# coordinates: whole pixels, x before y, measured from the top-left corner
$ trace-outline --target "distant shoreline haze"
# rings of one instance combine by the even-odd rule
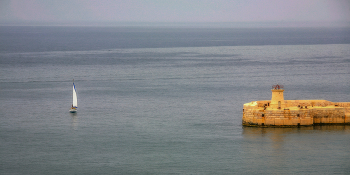
[[[287,28],[294,27],[292,28],[307,27],[350,27],[350,22],[319,22],[315,21],[295,22],[283,22],[279,21],[263,22],[97,22],[99,21],[91,22],[78,21],[64,22],[35,22],[5,21],[0,22],[0,26],[97,26],[101,27],[108,26],[128,26],[151,27],[202,27],[207,28],[205,27],[212,28],[210,27],[217,28]]]

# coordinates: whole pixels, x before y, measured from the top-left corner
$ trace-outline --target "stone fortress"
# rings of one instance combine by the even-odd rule
[[[247,126],[274,127],[282,127],[305,126],[317,125],[326,124],[350,124],[350,102],[332,102],[325,100],[284,100],[284,96],[283,94],[284,90],[282,85],[276,85],[272,86],[272,96],[271,100],[263,101],[253,101],[249,103],[245,103],[243,106],[243,110],[242,125]]]

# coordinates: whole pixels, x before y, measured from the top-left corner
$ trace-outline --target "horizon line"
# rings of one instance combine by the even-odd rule
[[[350,21],[332,21],[328,22],[320,21],[268,21],[246,22],[148,22],[126,21],[118,21],[120,22],[112,21],[114,22],[106,21],[78,21],[56,22],[47,22],[25,21],[0,21],[0,26],[73,26],[84,26],[109,27],[124,27],[122,26],[129,27],[176,27],[215,27],[250,28],[254,28],[277,27],[337,27],[350,27]]]

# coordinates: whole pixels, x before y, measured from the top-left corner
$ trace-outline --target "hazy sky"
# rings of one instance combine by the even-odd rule
[[[0,0],[0,23],[13,22],[43,22],[60,23],[89,22],[305,22],[309,21],[326,22],[350,22],[350,0]]]

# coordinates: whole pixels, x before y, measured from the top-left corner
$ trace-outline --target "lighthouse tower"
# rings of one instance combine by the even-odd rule
[[[271,108],[280,109],[284,108],[285,107],[284,98],[283,91],[284,93],[283,85],[280,85],[276,84],[278,85],[273,85],[271,90],[272,92],[272,96],[270,106]]]

